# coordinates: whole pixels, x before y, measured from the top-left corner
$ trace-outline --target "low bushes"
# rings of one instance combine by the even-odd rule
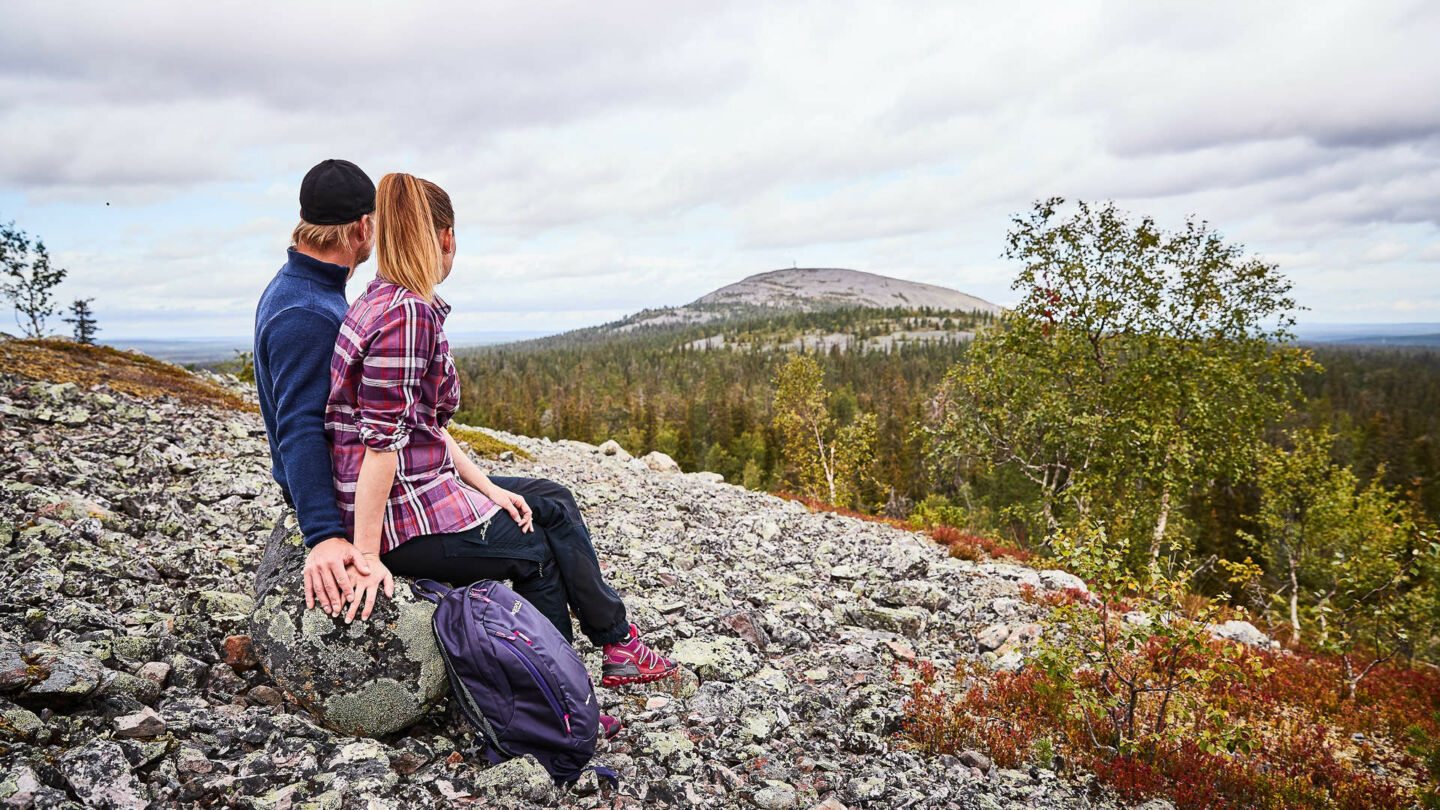
[[[1077,666],[1050,647],[1019,673],[989,673],[970,664],[945,673],[924,661],[897,675],[911,680],[901,738],[929,756],[975,748],[986,752],[999,767],[1061,766],[1086,770],[1128,802],[1165,795],[1181,810],[1217,810],[1221,808],[1301,808],[1353,810],[1440,806],[1432,785],[1440,774],[1440,674],[1433,669],[1379,668],[1361,683],[1353,699],[1347,696],[1343,667],[1332,658],[1253,650],[1234,643],[1205,638],[1177,645],[1172,635],[1133,633],[1134,646],[1112,626],[1113,662]],[[1104,605],[1070,602],[1071,609],[1105,615]],[[1108,622],[1124,623],[1110,612]]]

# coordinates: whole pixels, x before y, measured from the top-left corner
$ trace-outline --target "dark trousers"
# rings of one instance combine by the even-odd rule
[[[604,580],[589,533],[572,494],[566,487],[547,479],[490,476],[495,485],[521,495],[532,509],[534,530],[525,534],[504,510],[492,517],[486,525],[459,533],[423,535],[411,539],[381,557],[383,562],[395,574],[412,578],[432,578],[458,587],[483,579],[508,580],[516,592],[532,604],[556,626],[567,640],[574,642],[570,616],[572,609],[584,634],[597,646],[624,641],[630,633],[624,602]]]

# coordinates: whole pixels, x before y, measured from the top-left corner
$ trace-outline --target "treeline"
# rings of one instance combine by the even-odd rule
[[[845,310],[740,321],[720,330],[714,325],[560,348],[498,347],[474,351],[456,358],[463,380],[461,421],[532,435],[600,442],[613,438],[634,454],[658,450],[673,456],[687,471],[710,470],[755,489],[781,487],[780,435],[773,423],[774,382],[787,354],[768,348],[805,333],[840,331],[867,335],[923,313]],[[1367,483],[1378,475],[1382,484],[1408,492],[1429,520],[1440,522],[1440,350],[1316,345],[1310,348],[1320,368],[1301,378],[1302,397],[1291,421],[1296,425],[1329,426],[1336,436],[1336,461],[1351,467]],[[843,422],[862,412],[877,416],[873,480],[861,483],[860,505],[871,510],[901,510],[937,494],[980,515],[1002,516],[1010,505],[1031,495],[1022,480],[1003,471],[987,476],[940,475],[927,466],[925,440],[914,428],[930,416],[936,390],[947,371],[964,356],[968,343],[909,343],[890,352],[832,350],[813,354],[823,369],[832,412]],[[1253,508],[1254,492],[1246,482],[1223,481],[1194,511],[1202,549],[1226,546]],[[748,349],[690,349],[686,344],[717,334]]]

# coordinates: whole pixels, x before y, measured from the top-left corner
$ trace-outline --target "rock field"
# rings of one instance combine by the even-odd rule
[[[1114,803],[1053,772],[993,769],[983,756],[922,758],[896,739],[909,661],[921,657],[948,667],[963,657],[996,667],[1020,665],[1041,610],[1018,598],[1018,586],[1074,587],[1073,576],[1007,565],[954,560],[923,536],[826,513],[696,475],[658,471],[618,449],[494,434],[533,454],[533,460],[481,461],[494,471],[555,479],[573,488],[584,509],[609,578],[650,640],[685,664],[684,678],[598,694],[627,727],[596,759],[623,774],[619,791],[600,790],[591,776],[572,788],[556,788],[531,759],[491,767],[468,752],[476,740],[442,700],[413,727],[375,739],[329,731],[260,667],[250,638],[259,559],[284,506],[268,472],[268,455],[259,414],[209,409],[0,375],[0,781],[0,807],[404,808],[459,807],[967,808],[1112,807]],[[581,654],[598,674],[598,652],[581,642]],[[220,380],[248,397],[248,387]]]

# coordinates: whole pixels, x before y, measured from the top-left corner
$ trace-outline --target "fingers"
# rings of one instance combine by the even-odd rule
[[[343,560],[330,563],[330,568],[342,596],[347,599],[355,597],[355,592],[357,585],[352,579],[346,568],[345,564]]]
[[[322,603],[327,614],[333,616],[338,615],[340,608],[343,604],[340,592],[337,588],[332,569],[328,567],[323,567],[316,571],[314,575],[319,581],[322,587]]]
[[[352,546],[350,550],[350,560],[361,575],[368,576],[371,574],[369,562],[364,554],[360,552]]]
[[[351,601],[349,609],[345,616],[345,621],[347,624],[351,623],[361,605],[361,600],[358,595]],[[364,590],[369,590],[369,586],[366,586]]]
[[[314,591],[312,579],[312,570],[307,566],[304,571],[304,590],[306,602],[306,610],[313,609],[315,605]]]
[[[365,589],[365,603],[362,615],[362,620],[368,620],[371,614],[379,588],[380,582],[371,582]]]
[[[394,582],[393,575],[387,570],[384,576],[385,593],[388,598],[393,598],[394,588]]]

